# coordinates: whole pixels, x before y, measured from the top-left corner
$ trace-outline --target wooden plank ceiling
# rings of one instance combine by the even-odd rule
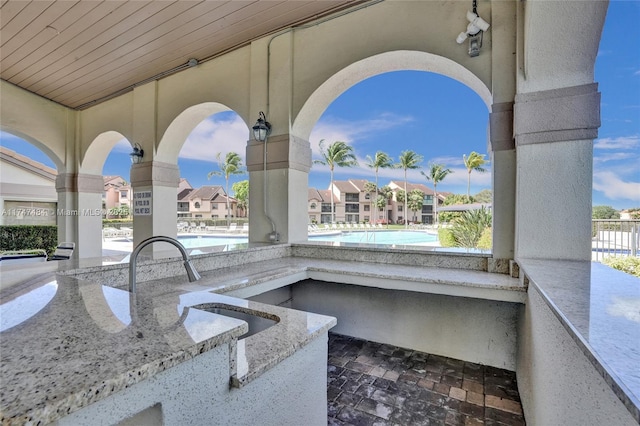
[[[255,39],[278,30],[326,15],[363,2],[350,0],[281,1],[271,0],[245,1],[138,0],[80,1],[74,0],[38,1],[0,0],[0,78],[39,95],[72,108],[81,109],[129,89],[134,85],[172,69],[185,65],[190,58],[201,60],[244,45]]]

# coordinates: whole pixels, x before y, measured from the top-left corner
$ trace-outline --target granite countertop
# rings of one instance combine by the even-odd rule
[[[320,334],[336,324],[335,318],[272,306],[205,291],[172,289],[149,282],[139,283],[138,291],[134,296],[125,290],[57,273],[12,288],[11,294],[3,293],[0,332],[2,363],[0,370],[0,401],[2,424],[49,423],[63,416],[222,344],[230,343],[236,362],[230,361],[231,382],[239,388],[290,355]],[[279,321],[273,327],[243,339],[236,341],[248,328],[246,322],[193,307],[205,303],[230,305],[264,316],[276,317]]]
[[[519,264],[532,284],[541,294],[548,305],[578,345],[636,419],[640,420],[640,279],[598,263],[586,261],[567,261],[520,259]]]
[[[527,287],[518,280],[507,275],[477,271],[418,266],[383,264],[297,257],[289,257],[245,264],[241,269],[237,267],[227,267],[201,272],[202,279],[193,283],[188,283],[181,277],[175,277],[153,281],[158,285],[194,291],[201,290],[223,293],[235,291],[275,280],[284,280],[283,285],[295,283],[303,279],[329,280],[340,283],[407,290],[429,293],[456,295],[522,303],[526,301]]]
[[[260,261],[249,261],[241,266],[221,267],[201,272],[202,280],[190,284],[183,275],[153,280],[138,280],[138,291],[133,300],[123,279],[126,265],[101,266],[94,260],[62,263],[57,268],[47,265],[22,272],[22,282],[2,291],[1,341],[2,355],[0,402],[4,424],[14,417],[21,424],[30,418],[51,421],[195,356],[201,351],[229,342],[236,354],[235,365],[231,362],[231,383],[240,388],[337,323],[334,318],[253,302],[223,294],[275,282],[286,285],[308,278],[354,284],[525,303],[526,287],[512,277],[480,271],[295,257],[284,257]],[[207,303],[230,305],[261,316],[276,317],[280,320],[277,324],[259,333],[237,341],[247,327],[246,322],[192,308]],[[147,267],[163,270],[165,263],[150,262]],[[3,274],[14,269],[2,267]],[[268,252],[257,248],[257,254]]]

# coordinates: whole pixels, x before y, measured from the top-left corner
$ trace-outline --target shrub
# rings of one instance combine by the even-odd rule
[[[41,249],[46,250],[48,255],[53,254],[58,243],[57,238],[57,226],[23,225],[17,225],[13,226],[0,226],[0,251],[28,250]]]
[[[635,276],[640,277],[640,258],[636,257],[616,257],[610,256],[603,259],[602,263],[613,268]]]
[[[482,209],[465,211],[459,218],[454,221],[454,224],[451,230],[452,235],[458,247],[473,248],[478,248],[478,243],[486,228],[491,227],[491,213],[483,207]]]
[[[453,236],[450,228],[439,228],[438,231],[438,237],[440,244],[441,247],[454,247],[456,246],[456,242]]]
[[[486,227],[488,228],[485,228],[479,240],[478,239],[477,247],[480,249],[487,250],[491,250],[492,248],[492,228],[490,227]]]

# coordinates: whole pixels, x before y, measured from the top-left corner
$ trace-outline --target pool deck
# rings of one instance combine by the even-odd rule
[[[133,252],[133,241],[132,237],[119,236],[111,238],[103,238],[102,246],[103,256],[112,256],[122,254],[127,254]],[[220,238],[247,237],[248,233],[236,232],[191,232],[187,233],[178,233],[178,237],[218,237]],[[344,231],[353,232],[394,232],[403,230],[389,230],[384,228],[380,229],[360,230],[321,230],[317,232],[308,233],[309,236],[319,236],[338,235]],[[434,242],[414,243],[410,244],[414,246],[433,247],[440,247],[439,242],[435,241]],[[422,230],[411,229],[410,227],[410,231],[419,232]]]

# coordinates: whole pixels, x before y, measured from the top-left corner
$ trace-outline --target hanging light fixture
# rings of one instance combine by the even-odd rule
[[[132,164],[138,164],[142,162],[142,159],[144,155],[144,151],[138,143],[137,142],[134,146],[133,150],[130,154],[129,153]]]
[[[252,129],[253,129],[254,138],[258,141],[262,142],[266,141],[267,138],[271,132],[271,124],[267,121],[264,112],[260,111],[258,120]]]

